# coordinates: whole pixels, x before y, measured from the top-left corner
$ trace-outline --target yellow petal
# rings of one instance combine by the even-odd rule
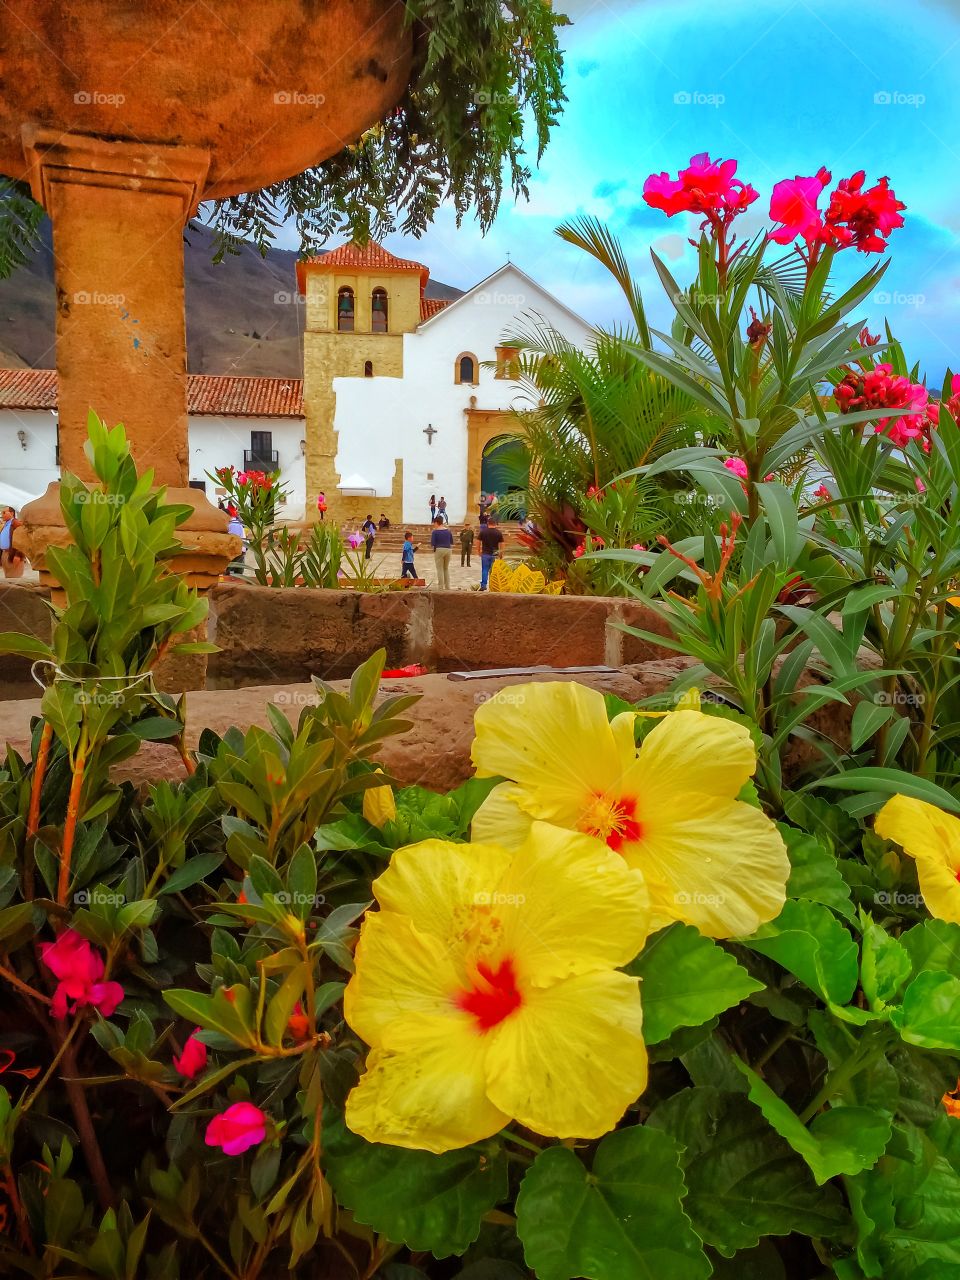
[[[392,788],[388,785],[366,789],[363,794],[362,813],[364,819],[372,825],[381,830],[387,821],[395,820],[397,812],[395,798]]]
[[[527,793],[523,807],[534,817],[575,828],[590,792],[603,792],[616,785],[619,777],[636,755],[632,747],[624,754],[622,737],[616,736],[608,720],[603,694],[572,682],[558,681],[526,684],[512,688],[510,702],[493,700],[480,706],[475,717],[476,735],[471,753],[479,776],[499,775],[518,783]]]
[[[646,1089],[647,1058],[642,1036],[642,1018],[637,979],[616,971],[573,977],[552,987],[529,992],[522,1007],[492,1031],[486,1057],[487,1093],[494,1104],[525,1126],[545,1136],[564,1138],[597,1138],[614,1128],[626,1109]]]
[[[428,840],[398,850],[393,856],[389,867],[373,884],[373,892],[384,911],[401,913],[410,918],[419,930],[437,937],[449,946],[462,939],[478,923],[477,910],[488,904],[511,860],[511,855],[503,848],[479,843],[459,844],[438,840]]]
[[[886,802],[875,818],[874,827],[877,834],[900,845],[908,855],[916,860],[919,884],[927,908],[932,916],[960,924],[960,884],[957,879],[960,869],[960,819],[930,804],[904,795],[896,795]]]
[[[520,806],[525,797],[524,790],[509,781],[494,787],[475,813],[471,825],[471,839],[479,843],[495,844],[513,850],[521,846],[528,837],[533,818]]]
[[[344,1015],[348,1024],[366,1043],[378,1047],[391,1046],[395,1034],[408,1018],[416,1014],[457,1014],[451,997],[459,988],[460,978],[448,949],[440,939],[419,931],[407,917],[388,912],[368,913],[362,926],[355,956],[355,971],[346,988],[344,996]]]
[[[501,883],[499,902],[493,906],[503,923],[502,947],[513,958],[521,981],[544,987],[560,979],[628,964],[641,950],[649,931],[649,897],[643,877],[598,840],[536,821]]]
[[[681,709],[667,715],[644,739],[640,751],[644,788],[663,798],[670,794],[672,803],[682,806],[682,797],[690,792],[734,798],[756,769],[756,752],[748,730],[741,724],[692,710]]]
[[[696,688],[690,688],[683,693],[677,701],[675,710],[685,709],[697,711],[701,711],[701,698],[700,691]]]
[[[346,1124],[367,1141],[441,1153],[487,1138],[502,1129],[510,1119],[487,1098],[484,1060],[488,1045],[469,1025],[465,1016],[432,1018],[414,1015],[406,1025],[405,1050],[389,1052],[374,1050],[368,1055],[365,1072],[346,1100]]]
[[[787,851],[774,823],[758,809],[746,803],[702,794],[673,795],[651,791],[642,799],[642,840],[621,846],[625,860],[642,871],[650,893],[653,930],[676,920],[686,921],[710,937],[738,937],[750,935],[761,924],[776,917],[782,909],[790,867]]]

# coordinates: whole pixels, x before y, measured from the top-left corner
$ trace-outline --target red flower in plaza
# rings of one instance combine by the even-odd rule
[[[710,222],[727,221],[743,211],[758,198],[758,192],[751,186],[736,178],[737,160],[714,161],[704,152],[692,157],[688,168],[680,170],[677,178],[673,179],[665,172],[650,175],[644,183],[643,198],[651,207],[660,209],[669,216],[684,212],[700,215]]]
[[[773,188],[769,212],[771,220],[782,225],[769,235],[776,243],[787,244],[802,238],[809,246],[821,237],[823,226],[823,218],[818,206],[819,198],[831,179],[831,173],[822,167],[815,176],[780,180]]]
[[[841,246],[853,245],[859,252],[884,252],[887,247],[886,239],[892,230],[903,226],[904,220],[900,211],[906,207],[889,187],[889,178],[883,177],[873,186],[864,191],[865,171],[860,170],[848,179],[841,180],[832,195],[825,216],[825,235],[827,239]]]

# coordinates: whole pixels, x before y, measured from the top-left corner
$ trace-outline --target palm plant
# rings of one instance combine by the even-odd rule
[[[622,328],[597,331],[588,351],[581,350],[544,322],[530,320],[507,339],[517,350],[516,376],[528,405],[512,438],[513,488],[503,506],[508,510],[526,510],[541,531],[537,549],[552,570],[570,561],[588,531],[606,539],[596,499],[624,474],[722,432],[722,423],[701,407],[695,397],[637,360],[637,347],[649,345],[650,335],[637,282],[633,279],[619,242],[605,226],[588,217],[559,226],[559,237],[592,255],[611,273],[627,299],[632,323]],[[624,545],[653,540],[658,533],[686,533],[690,515],[685,480],[674,475],[667,482],[637,481],[631,528],[619,523],[618,536]]]

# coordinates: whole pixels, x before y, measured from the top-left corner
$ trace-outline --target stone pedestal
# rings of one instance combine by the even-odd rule
[[[88,481],[93,474],[84,452],[89,411],[93,408],[108,425],[124,422],[139,469],[153,467],[157,483],[185,487],[189,478],[183,266],[183,229],[201,197],[210,155],[200,148],[117,142],[24,125],[23,142],[33,195],[46,208],[53,222],[57,320],[57,363],[59,378],[59,441],[61,466]]]

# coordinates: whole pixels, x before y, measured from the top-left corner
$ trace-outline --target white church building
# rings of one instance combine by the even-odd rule
[[[475,513],[481,494],[495,488],[491,455],[503,438],[522,430],[522,412],[532,407],[513,377],[511,337],[537,326],[550,326],[578,347],[589,347],[594,332],[588,324],[511,262],[452,301],[423,296],[430,271],[421,263],[401,259],[372,242],[362,247],[350,244],[297,264],[298,285],[305,298],[304,380],[190,374],[188,380],[190,483],[216,499],[216,487],[206,474],[226,465],[277,471],[290,491],[282,519],[315,518],[317,494],[324,492],[330,520],[352,522],[384,512],[395,522],[424,523],[429,517],[429,496],[445,497],[452,522]],[[55,370],[0,369],[0,502],[20,506],[58,478]]]

